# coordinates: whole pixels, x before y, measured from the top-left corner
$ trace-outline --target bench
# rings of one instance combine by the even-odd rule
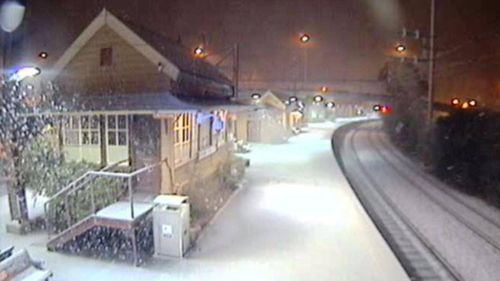
[[[1,262],[11,256],[13,252],[14,248],[14,246],[12,246],[6,249],[1,251],[0,254],[0,262]]]
[[[0,281],[37,281],[48,280],[52,276],[52,272],[48,270],[42,268],[41,263],[33,261],[25,249],[12,253],[12,254],[0,262]]]

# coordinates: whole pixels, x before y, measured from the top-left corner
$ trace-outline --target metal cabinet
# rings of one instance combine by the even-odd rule
[[[155,198],[154,202],[155,206],[153,210],[154,245],[155,247],[155,256],[160,257],[167,257],[182,258],[189,247],[190,243],[190,209],[188,201],[188,197],[184,196],[166,195],[160,195]]]

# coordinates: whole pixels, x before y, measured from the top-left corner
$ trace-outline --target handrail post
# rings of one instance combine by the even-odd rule
[[[95,198],[94,191],[94,186],[92,183],[90,187],[91,191],[91,201],[92,213],[95,214],[96,212]]]
[[[71,217],[69,212],[69,208],[68,195],[66,195],[64,200],[65,204],[65,214],[68,227],[72,226],[71,225]]]
[[[132,183],[132,177],[129,176],[128,179],[128,185],[129,197],[131,212],[131,218],[134,219],[134,207],[133,200]]]

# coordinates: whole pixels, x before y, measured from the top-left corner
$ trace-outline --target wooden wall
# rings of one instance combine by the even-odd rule
[[[102,27],[76,55],[62,71],[56,79],[56,83],[66,92],[70,94],[77,93],[95,94],[114,93],[120,94],[127,93],[140,93],[155,92],[171,89],[171,81],[165,74],[158,72],[158,66],[150,61],[108,27]],[[112,62],[111,66],[101,66],[100,61],[101,49],[112,47]]]

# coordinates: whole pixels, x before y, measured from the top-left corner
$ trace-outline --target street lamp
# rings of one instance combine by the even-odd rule
[[[202,58],[206,56],[206,52],[202,46],[197,46],[194,50],[194,52],[193,50],[195,56],[199,58]]]
[[[334,108],[335,107],[335,103],[331,101],[327,103],[326,104],[325,106],[330,109]]]
[[[259,93],[253,93],[251,96],[252,99],[255,100],[259,100],[261,98],[261,94]]]
[[[407,49],[407,47],[406,46],[402,44],[398,44],[395,49],[399,54],[400,52],[400,54],[405,52]]]
[[[290,102],[292,103],[297,101],[298,100],[296,96],[291,96],[289,99]]]
[[[307,80],[308,72],[307,66],[308,62],[308,56],[307,47],[305,47],[304,50],[304,64],[303,68],[304,72],[304,82],[308,81]],[[310,35],[309,35],[305,33],[299,37],[301,44],[306,45],[311,39]]]
[[[302,34],[299,39],[301,43],[303,43],[304,44],[309,42],[311,38],[308,34]]]
[[[34,67],[30,66],[28,67],[23,67],[19,69],[10,76],[9,81],[13,81],[20,82],[25,79],[30,77],[34,77],[40,74],[41,73],[41,69],[37,67]]]
[[[317,96],[314,96],[313,100],[315,101],[313,102],[319,103],[323,101],[324,100],[323,96],[319,95],[315,95]]]
[[[476,107],[477,105],[477,101],[473,99],[472,99],[468,101],[468,105],[471,107]]]
[[[460,104],[460,100],[458,98],[454,98],[451,100],[451,104],[454,106],[458,106]]]
[[[382,108],[381,105],[377,105],[379,104],[373,106],[373,111],[376,112],[380,112]]]
[[[328,91],[328,87],[324,86],[321,87],[321,92],[324,93],[326,93]]]
[[[48,53],[44,51],[43,51],[39,53],[38,56],[43,59],[49,58],[48,57]]]

